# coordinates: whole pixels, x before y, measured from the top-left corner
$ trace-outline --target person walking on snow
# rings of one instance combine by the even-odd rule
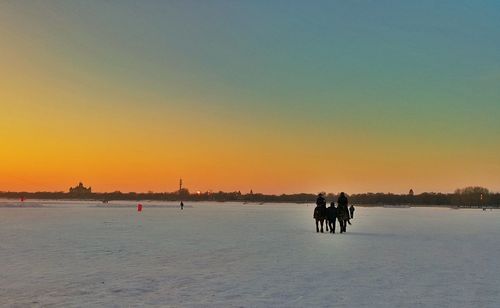
[[[337,216],[337,209],[334,202],[332,202],[331,201],[330,206],[327,210],[327,217],[330,230],[330,233],[335,233],[336,224]]]
[[[351,204],[349,208],[350,216],[351,219],[355,218],[354,217],[354,213],[355,209],[353,205]]]
[[[348,200],[344,192],[341,192],[341,193],[338,199],[337,216],[340,226],[340,233],[342,233],[346,232],[346,226],[349,219]]]

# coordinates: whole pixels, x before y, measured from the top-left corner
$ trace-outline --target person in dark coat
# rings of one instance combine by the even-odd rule
[[[313,217],[315,219],[316,223],[316,228],[317,232],[320,232],[319,226],[318,224],[319,222],[321,226],[321,233],[325,232],[323,230],[324,219],[325,221],[326,217],[326,201],[322,195],[323,194],[319,194],[317,199],[316,202],[316,206],[314,210]]]
[[[331,202],[327,212],[327,217],[330,230],[330,233],[335,233],[336,224],[337,216],[337,209],[334,202]]]
[[[181,201],[180,205],[180,209],[183,210],[184,205],[182,201]]]
[[[342,233],[346,232],[346,226],[349,219],[348,200],[343,191],[338,198],[337,217],[338,220],[340,225],[340,233]]]
[[[355,209],[353,205],[351,204],[349,208],[350,216],[351,219],[355,218],[354,217],[354,213]]]

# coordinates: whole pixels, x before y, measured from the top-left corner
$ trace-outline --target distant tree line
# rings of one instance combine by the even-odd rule
[[[0,192],[0,198],[17,199],[39,199],[86,200],[109,201],[118,200],[127,200],[188,201],[204,201],[227,202],[231,201],[259,203],[314,203],[317,195],[307,193],[272,195],[251,192],[243,195],[240,191],[230,192],[205,192],[190,193],[188,189],[183,188],[179,191],[159,193],[152,192],[142,193],[129,192],[123,193],[119,191],[100,193],[91,192],[87,193],[51,192]],[[488,206],[498,207],[500,203],[500,193],[492,193],[482,187],[467,187],[462,189],[458,189],[453,193],[440,193],[426,192],[419,194],[413,194],[413,190],[407,194],[373,193],[352,194],[348,196],[351,203],[367,205],[407,205],[424,206],[428,205],[447,206],[471,206],[475,207]],[[336,201],[338,195],[331,193],[325,195],[328,201]]]

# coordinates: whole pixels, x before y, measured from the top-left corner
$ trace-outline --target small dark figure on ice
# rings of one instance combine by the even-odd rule
[[[342,233],[346,232],[346,227],[348,222],[351,223],[349,222],[350,216],[348,206],[348,200],[343,191],[338,198],[337,216],[340,226],[340,233]]]
[[[182,201],[181,201],[180,205],[180,209],[183,210],[184,205]]]
[[[353,205],[351,204],[349,208],[350,216],[351,219],[354,219],[354,213],[355,209]]]
[[[313,218],[315,219],[317,232],[319,232],[324,233],[323,229],[323,225],[326,218],[327,218],[327,214],[326,201],[320,192],[316,201],[316,206],[314,210]],[[321,226],[321,231],[319,228],[319,222]]]

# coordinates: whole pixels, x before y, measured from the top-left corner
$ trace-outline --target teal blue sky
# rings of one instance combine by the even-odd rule
[[[235,132],[257,148],[265,148],[268,143],[282,142],[285,150],[298,159],[304,151],[294,151],[296,147],[319,147],[329,154],[344,148],[356,153],[344,163],[365,166],[371,161],[362,155],[373,156],[373,164],[385,164],[393,158],[403,166],[411,164],[416,168],[439,173],[438,180],[425,184],[425,175],[409,169],[408,174],[426,190],[451,190],[461,185],[481,184],[499,191],[500,144],[500,2],[496,1],[39,1],[5,1],[0,4],[1,47],[12,59],[21,54],[27,62],[26,75],[33,70],[48,77],[43,82],[56,86],[74,81],[73,91],[82,97],[86,104],[100,111],[105,104],[126,112],[163,112],[165,121],[192,121],[196,123],[185,126],[186,138],[208,130],[228,141]],[[398,186],[401,179],[396,176],[386,185],[377,184],[375,171],[366,168],[366,176],[359,170],[353,190],[403,190],[411,183]],[[437,167],[451,161],[464,172],[451,174]],[[315,167],[312,156],[301,162]],[[325,153],[319,160],[323,166],[329,162]],[[238,148],[240,144],[228,142],[228,150]]]

